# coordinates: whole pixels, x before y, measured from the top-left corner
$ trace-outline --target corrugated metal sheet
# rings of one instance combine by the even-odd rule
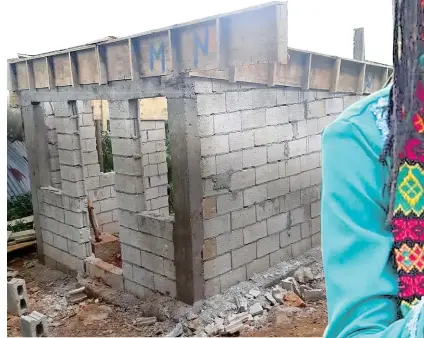
[[[24,143],[20,141],[16,141],[12,143],[9,140],[7,143],[7,193],[8,199],[13,196],[19,196],[27,193],[31,191],[30,185],[28,163],[26,151]]]

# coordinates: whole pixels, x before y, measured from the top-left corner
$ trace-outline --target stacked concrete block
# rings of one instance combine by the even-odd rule
[[[122,268],[124,283],[124,289],[143,298],[151,294],[153,289],[153,275],[142,268],[140,248],[143,244],[138,224],[138,214],[145,210],[145,202],[141,145],[137,101],[109,101],[112,149],[115,173],[115,184],[117,204],[119,212],[119,236],[121,244],[121,255],[123,262]]]
[[[25,280],[16,278],[12,278],[7,284],[7,309],[8,313],[16,316],[20,316],[28,313],[28,308],[29,304],[28,297]]]
[[[176,281],[174,259],[173,228],[174,222],[173,216],[164,216],[151,212],[146,211],[139,214],[137,221],[137,229],[121,228],[120,238],[123,263],[124,285],[127,290],[133,292],[142,297],[148,296],[155,290],[173,297],[176,297]]]
[[[319,204],[321,185],[321,136],[323,129],[343,111],[347,102],[353,102],[356,96],[338,97],[329,92],[306,91],[296,88],[243,88],[239,85],[225,88],[223,81],[219,91],[200,79],[197,87],[198,126],[201,148],[201,164],[203,183],[203,214],[204,238],[203,255],[204,263],[205,295],[210,296],[248,278],[254,273],[258,273],[281,261],[300,254],[319,244],[320,232]]]
[[[54,114],[53,103],[47,102],[43,104],[44,118],[45,128],[47,132],[47,148],[49,160],[49,166],[51,181],[52,186],[56,188],[61,188],[61,181],[59,160],[58,149],[58,139],[56,129],[55,117]]]
[[[23,316],[20,319],[21,335],[24,337],[48,337],[47,316],[36,311],[33,311],[31,314]]]
[[[169,215],[168,186],[165,137],[165,121],[148,121],[140,120],[139,125],[141,136],[141,145],[142,159],[145,194],[145,210],[154,212],[163,215]]]
[[[38,195],[44,252],[46,258],[46,262],[55,267],[65,271],[84,271],[84,259],[91,254],[90,235],[86,203],[86,189],[84,177],[83,162],[81,154],[81,146],[80,133],[78,126],[77,104],[68,102],[55,102],[53,108],[56,129],[61,183],[61,190],[53,187],[42,187],[38,191]]]
[[[46,262],[55,267],[62,270],[69,271],[84,271],[84,265],[83,260],[91,254],[90,230],[88,220],[85,197],[74,197],[65,195],[63,191],[50,187],[42,187],[38,192],[38,196],[40,207],[40,222],[42,234],[44,250],[46,257]]]
[[[94,206],[96,213],[98,223],[101,232],[114,233],[119,233],[119,211],[117,207],[115,184],[115,172],[109,172],[107,173],[100,173],[99,177],[99,187],[88,191],[88,194],[94,202]]]
[[[100,231],[105,232],[114,233],[119,232],[119,225],[117,217],[117,209],[116,194],[114,186],[115,184],[115,172],[105,173],[100,172],[96,142],[94,117],[93,114],[91,101],[76,101],[76,105],[79,121],[79,138],[74,139],[76,143],[80,142],[82,151],[83,161],[83,168],[84,182],[87,192],[93,203]]]

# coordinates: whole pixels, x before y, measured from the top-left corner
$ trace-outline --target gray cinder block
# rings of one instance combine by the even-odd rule
[[[22,316],[20,320],[21,330],[21,335],[24,337],[48,337],[47,328],[47,317],[44,315],[34,310],[31,314]]]
[[[26,287],[25,280],[16,278],[14,278],[7,283],[7,307],[8,313],[18,316],[28,313],[28,296]]]

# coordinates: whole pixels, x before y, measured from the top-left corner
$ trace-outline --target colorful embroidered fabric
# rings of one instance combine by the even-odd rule
[[[404,317],[424,296],[424,144],[423,140],[424,132],[424,85],[421,78],[417,85],[416,95],[420,105],[419,111],[414,114],[412,121],[416,134],[405,143],[404,151],[400,155],[400,166],[397,178],[394,211],[392,222],[392,229],[394,237],[394,258],[399,278],[399,290],[400,310]],[[419,63],[420,68],[424,70],[424,54],[420,56]]]

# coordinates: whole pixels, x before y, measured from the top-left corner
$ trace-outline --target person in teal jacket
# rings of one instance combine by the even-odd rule
[[[421,56],[404,48],[401,53],[395,46],[394,65],[394,82],[386,87],[347,108],[323,133],[322,146],[322,247],[324,270],[327,290],[328,322],[325,337],[332,338],[371,337],[387,337],[424,338],[424,111],[424,84],[422,75],[424,70],[424,49],[420,44]],[[405,38],[414,36],[414,30],[408,35],[408,19],[400,15],[416,0],[400,0],[404,3],[397,6],[397,24],[403,28]],[[413,75],[416,68],[421,71],[420,77]],[[422,29],[422,12],[417,25]],[[401,61],[398,55],[406,54]],[[395,30],[395,42],[398,36]]]

